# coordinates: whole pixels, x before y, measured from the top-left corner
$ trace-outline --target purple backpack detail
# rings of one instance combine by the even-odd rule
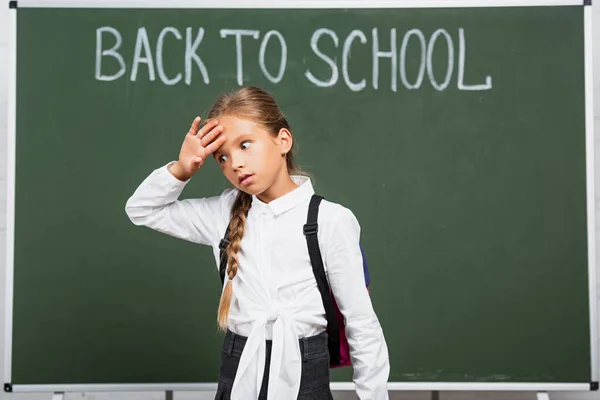
[[[304,233],[306,237],[309,254],[313,270],[324,305],[327,321],[328,345],[330,356],[330,368],[342,367],[351,365],[350,350],[346,336],[344,318],[337,305],[329,287],[318,243],[318,212],[320,203],[323,197],[314,194],[310,200],[307,222],[304,226]],[[361,255],[362,253],[363,268],[367,290],[370,283],[370,276],[364,250],[360,244]]]

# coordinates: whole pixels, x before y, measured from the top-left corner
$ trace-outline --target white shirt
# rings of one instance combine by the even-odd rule
[[[301,372],[301,359],[298,338],[314,336],[324,331],[327,325],[322,301],[313,272],[302,227],[306,223],[309,201],[314,192],[310,178],[293,176],[298,188],[267,204],[253,196],[238,257],[239,265],[236,277],[232,280],[233,295],[229,316],[229,329],[248,338],[240,360],[231,395],[232,400],[257,399],[264,372],[267,339],[273,340],[267,399],[296,399],[299,391]],[[341,205],[323,200],[320,206],[318,220],[318,240],[329,283],[338,306],[346,320],[346,331],[354,373],[353,378],[360,400],[388,400],[387,383],[390,368],[388,350],[380,324],[372,306],[365,283],[361,252],[359,247],[360,227],[353,213]],[[168,164],[150,173],[127,202],[126,211],[132,222],[192,242],[212,246],[217,268],[219,263],[219,245],[229,222],[232,205],[237,195],[237,189],[228,189],[219,196],[206,198],[177,200],[187,182],[178,181],[167,169]]]

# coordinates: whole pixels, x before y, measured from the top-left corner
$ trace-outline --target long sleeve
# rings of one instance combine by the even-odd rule
[[[388,350],[381,326],[373,308],[365,283],[361,252],[359,247],[360,227],[353,213],[348,209],[342,207],[327,224],[326,241],[324,252],[328,278],[334,296],[339,308],[345,319],[347,340],[350,346],[350,354],[354,370],[353,378],[357,394],[361,400],[388,400],[387,384],[390,370]]]
[[[218,197],[177,200],[189,180],[185,182],[180,181],[167,170],[168,164],[153,171],[140,185],[126,203],[125,210],[127,215],[133,224],[145,226],[163,233],[192,242],[208,245],[213,245],[220,240],[218,227],[227,223],[223,216],[224,204],[229,196],[227,191]]]

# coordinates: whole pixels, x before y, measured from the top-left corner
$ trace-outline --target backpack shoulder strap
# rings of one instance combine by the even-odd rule
[[[307,243],[309,255],[317,284],[323,303],[326,315],[328,336],[328,346],[330,354],[330,364],[335,365],[340,364],[340,340],[339,327],[326,276],[318,241],[318,216],[319,206],[323,197],[317,195],[313,195],[310,202],[308,211],[307,222],[303,228]]]
[[[219,244],[220,254],[220,264],[219,271],[222,284],[224,284],[227,262],[226,250],[229,243],[229,225],[228,225],[225,233]]]

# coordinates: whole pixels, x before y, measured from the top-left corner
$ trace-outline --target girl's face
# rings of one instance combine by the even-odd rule
[[[252,121],[238,118],[228,115],[217,118],[219,126],[223,128],[222,134],[226,139],[223,145],[213,154],[215,159],[226,177],[235,187],[249,194],[265,198],[269,201],[276,197],[269,193],[289,180],[286,162],[286,153],[291,150],[292,140],[290,132],[282,128],[276,137],[260,125]]]

